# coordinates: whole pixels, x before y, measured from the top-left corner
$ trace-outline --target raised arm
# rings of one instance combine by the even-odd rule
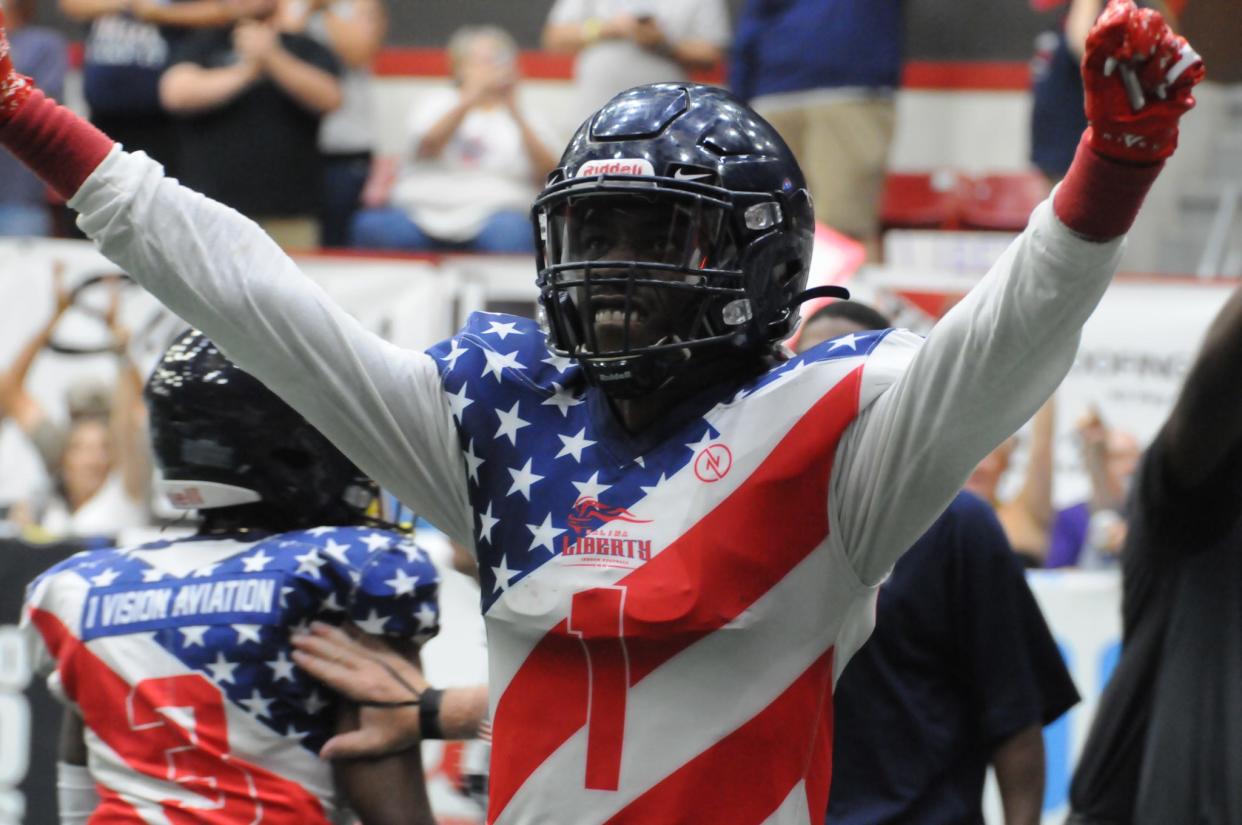
[[[705,38],[691,38],[675,41],[668,38],[654,18],[641,18],[636,26],[634,39],[642,47],[655,53],[667,55],[688,71],[711,69],[724,57],[724,50],[720,45]]]
[[[72,303],[71,293],[64,286],[64,264],[58,261],[53,264],[53,279],[55,302],[53,314],[39,331],[27,341],[8,370],[0,376],[0,417],[10,417],[26,435],[30,436],[47,417],[45,409],[25,389],[26,380],[34,361],[47,345],[56,325]]]
[[[163,176],[160,166],[142,156],[126,154],[88,123],[46,99],[0,59],[0,141],[66,198],[80,214],[79,224],[105,254],[182,318],[205,332],[233,359],[273,389],[337,444],[361,469],[459,542],[473,545],[473,523],[466,498],[466,473],[448,403],[443,394],[436,365],[428,355],[396,348],[363,328],[314,285],[255,223]]]
[[[577,52],[601,40],[617,39],[630,40],[635,38],[638,22],[633,16],[626,14],[607,19],[591,17],[581,20],[550,20],[542,31],[542,45],[545,50],[564,52]]]
[[[1031,432],[1023,485],[1014,498],[997,506],[997,514],[1015,551],[1041,563],[1047,554],[1048,533],[1052,519],[1053,450],[1054,444],[1055,396],[1042,406],[1031,421]]]
[[[117,376],[110,416],[110,426],[116,453],[116,465],[120,473],[125,493],[133,501],[144,503],[152,473],[149,450],[145,436],[146,409],[142,399],[143,378],[137,366],[129,356],[129,330],[119,321],[120,283],[113,286],[114,291],[106,318],[114,339],[117,359]]]
[[[307,110],[321,114],[326,114],[340,107],[342,99],[340,83],[334,74],[302,58],[285,47],[276,28],[270,23],[254,21],[241,21],[234,30],[234,46],[245,61],[253,62],[269,79]]]
[[[261,74],[259,65],[252,61],[242,61],[232,65],[216,68],[207,68],[188,62],[176,64],[164,72],[159,81],[159,94],[161,103],[168,111],[178,114],[190,114],[218,108],[232,101],[257,81]]]
[[[530,165],[532,180],[537,186],[541,186],[547,176],[556,166],[557,158],[530,123],[517,102],[516,85],[510,87],[504,98],[504,103],[519,130],[523,149]]]
[[[131,13],[140,20],[160,26],[168,26],[182,28],[203,28],[224,26],[233,23],[236,17],[229,4],[221,0],[190,0],[169,4],[160,3],[153,0],[132,0]]]
[[[131,4],[131,0],[60,0],[59,5],[60,11],[69,18],[80,21],[89,21],[101,16],[112,14],[120,14],[128,10]]]
[[[329,3],[324,11],[326,25],[333,50],[345,65],[354,68],[364,68],[369,67],[381,48],[388,29],[388,18],[384,6],[377,0],[352,0],[348,15],[337,11],[334,4]]]
[[[1163,163],[1176,145],[1178,118],[1194,104],[1190,89],[1202,76],[1202,65],[1185,41],[1175,37],[1152,11],[1137,10],[1129,0],[1113,0],[1089,37],[1084,69],[1089,126],[1071,169],[1050,200],[1037,208],[1027,228],[973,291],[944,317],[905,370],[898,365],[901,336],[890,336],[870,360],[864,378],[864,405],[875,399],[849,428],[834,461],[829,514],[837,528],[833,535],[865,583],[879,582],[897,558],[940,513],[978,461],[1033,414],[1058,385],[1073,360],[1081,327],[1106,289],[1117,264],[1122,240]],[[1122,76],[1131,71],[1144,90],[1137,112]]]

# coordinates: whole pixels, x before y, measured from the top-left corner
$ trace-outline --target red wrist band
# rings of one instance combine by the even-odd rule
[[[0,124],[0,142],[39,177],[65,199],[71,198],[112,149],[114,142],[86,120],[48,98],[36,88],[6,123]]]
[[[1103,157],[1088,145],[1089,135],[1084,134],[1070,168],[1057,190],[1053,205],[1055,213],[1063,224],[1081,236],[1098,241],[1110,240],[1126,233],[1133,223],[1147,193],[1163,167],[1163,162],[1143,165],[1128,164]]]

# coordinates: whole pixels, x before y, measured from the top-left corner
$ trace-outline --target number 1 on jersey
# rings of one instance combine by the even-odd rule
[[[624,732],[629,666],[624,636],[624,609],[625,587],[595,588],[573,594],[568,625],[569,632],[579,638],[586,653],[588,666],[588,691],[587,752],[585,782],[586,789],[614,791],[618,790]]]

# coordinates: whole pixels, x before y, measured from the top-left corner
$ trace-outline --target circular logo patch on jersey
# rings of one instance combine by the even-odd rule
[[[714,443],[701,450],[695,457],[694,468],[697,478],[702,481],[708,483],[719,481],[725,477],[731,468],[733,461],[731,452],[725,444]]]

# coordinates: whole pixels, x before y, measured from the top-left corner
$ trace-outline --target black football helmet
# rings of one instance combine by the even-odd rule
[[[814,230],[812,202],[796,159],[774,128],[744,104],[720,88],[690,83],[662,83],[633,88],[616,96],[579,128],[531,211],[537,233],[538,287],[550,347],[559,354],[580,361],[589,379],[616,397],[633,397],[661,387],[692,364],[698,351],[765,353],[794,330],[811,259]],[[649,330],[654,315],[661,316],[662,329]]]
[[[156,366],[144,389],[155,461],[163,473],[163,489],[175,507],[202,510],[253,504],[265,527],[286,530],[323,525],[360,523],[375,496],[373,483],[304,418],[259,381],[232,362],[202,333],[191,329],[175,339]]]

